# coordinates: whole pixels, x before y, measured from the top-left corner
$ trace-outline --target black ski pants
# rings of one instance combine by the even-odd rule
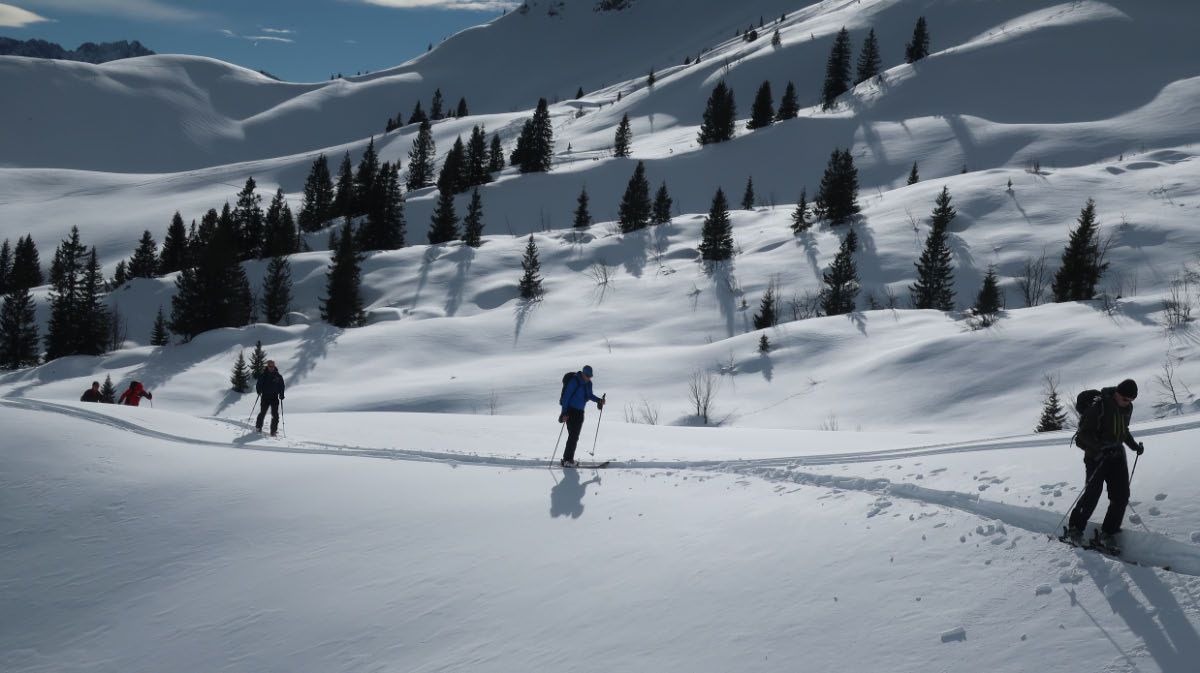
[[[1099,502],[1102,489],[1107,485],[1109,502],[1109,506],[1102,524],[1102,531],[1107,534],[1115,533],[1120,529],[1130,497],[1128,470],[1124,447],[1117,447],[1101,455],[1099,459],[1092,461],[1085,460],[1087,482],[1084,491],[1070,517],[1070,525],[1072,529],[1083,530]]]
[[[257,418],[256,426],[257,430],[261,431],[263,427],[265,417],[269,409],[271,413],[271,424],[270,431],[273,436],[276,432],[279,424],[279,410],[280,400],[278,395],[268,395],[262,397],[260,413]]]
[[[567,414],[567,429],[568,437],[563,456],[564,460],[570,461],[575,460],[575,453],[578,441],[584,422],[584,411],[580,409],[569,408]]]

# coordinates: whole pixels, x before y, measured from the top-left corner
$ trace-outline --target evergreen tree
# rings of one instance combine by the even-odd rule
[[[161,305],[157,313],[150,342],[154,346],[164,346],[169,344],[170,337],[166,320]]]
[[[357,246],[360,251],[398,249],[405,245],[406,225],[404,215],[404,198],[399,182],[399,167],[385,162],[381,168],[380,175],[373,186],[372,207],[357,232],[358,240]]]
[[[617,128],[614,139],[614,156],[621,158],[630,157],[631,149],[632,133],[627,112],[623,117]]]
[[[656,194],[653,207],[653,215],[652,220],[654,224],[665,224],[670,222],[672,217],[671,213],[673,201],[668,192],[666,184],[664,180]]]
[[[579,87],[574,98],[576,100],[582,99],[585,95],[583,90],[582,87]]]
[[[909,288],[914,309],[933,309],[949,311],[954,309],[954,303],[952,255],[947,242],[948,228],[956,214],[951,204],[951,198],[948,189],[944,187],[936,201],[936,206],[932,214],[931,231],[925,242],[924,249],[920,258],[916,263],[917,273],[917,281]]]
[[[827,61],[826,73],[822,93],[822,109],[829,110],[835,106],[837,98],[849,89],[850,73],[851,44],[848,31],[843,27],[837,35],[829,57]]]
[[[538,250],[531,232],[522,261],[523,275],[519,282],[520,296],[526,300],[533,300],[540,299],[543,294],[542,278],[540,276],[540,264],[538,256]]]
[[[100,398],[101,403],[111,404],[115,404],[117,393],[116,389],[111,379],[111,375],[106,374],[105,381],[100,390]]]
[[[100,355],[108,350],[110,317],[108,309],[103,300],[106,289],[106,285],[96,248],[92,247],[82,269],[76,304],[78,310],[77,325],[78,334],[75,353],[86,355]]]
[[[449,242],[459,238],[458,224],[459,220],[455,211],[454,194],[443,191],[439,193],[439,199],[431,218],[431,225],[427,235],[429,243],[433,245]]]
[[[380,167],[378,156],[374,147],[372,136],[359,164],[354,180],[355,207],[353,215],[362,215],[368,212],[372,206],[370,202],[375,181],[379,175]]]
[[[431,102],[430,119],[433,121],[444,119],[445,116],[443,112],[443,96],[440,88],[436,89]]]
[[[591,226],[592,222],[589,210],[589,199],[585,186],[581,191],[577,201],[577,207],[574,213],[573,227],[577,228],[585,228]]]
[[[354,217],[356,210],[354,180],[353,169],[349,153],[346,152],[341,163],[333,200],[331,217]]]
[[[249,392],[250,388],[249,383],[249,373],[244,356],[244,351],[239,351],[239,354],[235,362],[230,380],[231,384],[231,389],[235,392],[242,394]]]
[[[982,320],[984,327],[994,323],[997,315],[1002,307],[1002,297],[994,267],[989,266],[973,309],[974,314]]]
[[[290,304],[292,297],[292,284],[290,264],[287,258],[282,256],[277,256],[272,258],[267,267],[263,285],[261,304],[262,312],[268,324],[279,324],[283,319],[290,309]]]
[[[707,102],[701,127],[698,136],[698,140],[701,145],[705,145],[727,141],[733,138],[736,115],[736,108],[733,92],[722,79],[713,89]]]
[[[917,22],[914,28],[912,40],[906,44],[905,58],[906,62],[911,64],[926,57],[929,53],[930,41],[925,18],[923,16],[918,18]]]
[[[115,290],[121,288],[128,282],[129,278],[126,261],[121,259],[116,266],[114,271],[114,275],[109,284],[111,289]]]
[[[647,79],[647,87],[651,88],[655,85],[656,81],[656,77],[655,73],[652,68],[649,72]]]
[[[1089,199],[1079,215],[1077,228],[1071,232],[1068,244],[1062,256],[1062,264],[1052,283],[1052,289],[1056,302],[1090,300],[1095,297],[1095,288],[1108,266],[1104,259],[1104,255],[1099,238],[1099,226],[1096,219],[1094,201]]]
[[[702,239],[699,249],[702,259],[706,261],[721,261],[731,259],[733,252],[732,229],[726,198],[722,190],[718,188],[711,205],[709,214],[704,221],[702,229]]]
[[[80,342],[81,326],[76,322],[82,313],[78,305],[86,250],[80,241],[78,227],[73,227],[68,238],[62,241],[56,250],[51,269],[50,317],[45,338],[46,360],[49,361],[63,356],[77,354],[77,347]]]
[[[422,108],[420,101],[417,102],[408,120],[408,124],[421,123],[425,123],[430,120]]]
[[[1066,412],[1062,407],[1058,397],[1057,390],[1051,387],[1043,406],[1042,414],[1035,432],[1052,432],[1062,430],[1066,428],[1067,418]]]
[[[490,148],[488,169],[490,173],[502,171],[505,165],[503,149],[498,133],[494,133],[492,137]]]
[[[515,165],[519,166],[521,173],[544,172],[551,170],[554,144],[552,126],[546,99],[540,98],[533,117],[524,126],[517,145]]]
[[[859,278],[853,256],[857,249],[857,236],[852,228],[847,233],[831,266],[823,275],[825,286],[821,298],[822,311],[828,316],[852,313],[856,307],[856,298],[860,288]]]
[[[437,187],[442,193],[456,194],[466,190],[469,186],[466,173],[466,150],[460,135],[445,158],[442,170],[438,178]]]
[[[407,179],[406,188],[409,192],[429,186],[433,181],[433,164],[436,148],[430,126],[428,121],[421,121],[417,136],[409,153],[409,171]]]
[[[775,291],[774,285],[770,284],[766,290],[761,300],[759,312],[753,316],[753,320],[754,330],[763,329],[773,327],[777,324],[778,320]]]
[[[747,178],[748,179],[741,204],[743,210],[753,210],[755,205],[756,198],[753,186],[752,176]]]
[[[335,193],[325,154],[321,154],[314,161],[305,182],[301,208],[298,218],[301,230],[307,233],[315,232],[324,227],[326,222],[336,216],[334,204]]]
[[[853,83],[857,85],[874,77],[879,74],[882,63],[877,40],[874,29],[871,29],[864,42],[857,64],[857,74]]]
[[[465,170],[466,184],[464,189],[489,183],[492,179],[489,168],[490,157],[485,132],[478,126],[474,126],[466,149]]]
[[[214,239],[223,219],[221,215],[214,209],[210,209],[202,218],[199,228],[195,232],[194,236],[189,235],[189,246],[193,265],[197,263],[202,252]],[[227,202],[222,211],[231,223],[233,219]]]
[[[148,229],[143,234],[136,249],[127,266],[127,278],[154,278],[158,265],[158,254],[157,245]]]
[[[180,213],[176,211],[168,228],[158,261],[157,270],[159,275],[163,275],[181,270],[184,266],[188,265],[188,234]]]
[[[260,259],[262,255],[265,228],[263,212],[261,206],[261,197],[255,192],[256,184],[252,177],[248,177],[243,189],[238,195],[237,204],[233,212],[234,220],[238,231],[241,254],[241,259]]]
[[[782,46],[781,34],[779,30],[775,29],[773,33],[771,42],[772,46],[777,48]]]
[[[286,203],[283,190],[279,188],[274,196],[269,206],[264,219],[264,238],[262,254],[268,257],[291,254],[297,251],[297,230],[290,208]]]
[[[796,118],[798,114],[799,108],[795,86],[790,80],[787,85],[778,110],[776,114],[775,121],[781,121]]]
[[[257,340],[249,362],[249,374],[256,380],[261,377],[265,369],[267,359],[265,350],[262,347],[261,340]]]
[[[236,248],[237,233],[231,218],[223,215],[217,219],[209,240],[198,250],[195,266],[183,269],[176,280],[176,292],[172,300],[170,330],[187,341],[204,331],[225,327],[240,327],[249,323],[253,309],[252,296],[248,279],[238,259]]]
[[[812,224],[809,218],[806,189],[802,189],[801,196],[791,217],[792,223],[791,228],[795,234],[799,234],[808,230]]]
[[[481,246],[482,242],[481,237],[484,226],[483,219],[483,209],[481,197],[477,187],[472,192],[471,199],[466,217],[464,219],[464,227],[463,242],[470,247],[477,248]]]
[[[0,369],[13,370],[38,364],[39,359],[37,327],[35,305],[28,288],[13,286],[5,293],[0,311]]]
[[[533,124],[532,119],[526,119],[522,125],[522,129],[518,137],[516,145],[510,154],[509,159],[510,165],[519,167],[527,161],[526,158],[530,151],[529,147],[532,141],[533,129]]]
[[[341,234],[338,238],[338,247],[334,251],[327,277],[326,296],[322,301],[321,314],[323,319],[339,328],[357,327],[365,322],[360,288],[361,284],[360,258],[356,249],[351,225],[348,221],[343,226]]]
[[[27,234],[24,238],[20,238],[14,248],[12,270],[9,277],[9,290],[15,287],[30,289],[42,285],[44,278],[40,265],[38,250],[31,236]]]
[[[857,170],[854,166],[853,159],[848,149],[844,151],[835,149],[831,155],[829,162],[822,178],[815,204],[817,211],[834,225],[846,224],[861,210],[857,202],[858,184]]]
[[[456,110],[455,116],[460,119],[469,116],[469,112],[468,108],[467,103],[464,97],[460,97]]]
[[[920,178],[918,170],[918,163],[914,162],[906,183],[907,185],[911,185],[915,184],[920,181]]]
[[[771,125],[775,116],[770,82],[764,80],[757,92],[756,96],[752,105],[751,118],[746,125],[747,129],[754,130]]]
[[[12,251],[9,240],[5,239],[0,247],[0,295],[7,294],[9,287],[9,283],[12,270],[13,258]]]
[[[619,206],[619,216],[618,221],[622,232],[627,233],[645,228],[649,224],[652,213],[649,184],[645,176],[644,162],[639,161],[629,181],[622,200]]]

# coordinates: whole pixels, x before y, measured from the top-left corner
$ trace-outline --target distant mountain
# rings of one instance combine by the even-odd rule
[[[136,40],[132,42],[125,41],[102,43],[85,42],[76,49],[68,51],[56,43],[35,39],[24,41],[4,37],[0,37],[0,55],[10,55],[61,60],[70,60],[98,64],[121,59],[142,56],[155,55],[154,51],[149,50]]]

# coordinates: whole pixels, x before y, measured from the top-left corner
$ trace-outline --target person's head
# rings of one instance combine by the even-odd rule
[[[581,371],[586,380],[591,381],[593,377],[593,368],[589,365],[585,365]]]
[[[98,390],[101,384],[97,381],[93,381],[91,385],[91,389],[94,390]]]
[[[139,381],[133,380],[130,384],[129,388],[132,390],[137,390],[135,389],[141,388],[142,385]]]
[[[275,362],[272,360],[267,360],[265,364],[265,367],[269,370],[275,370],[276,368]]]
[[[1119,407],[1126,407],[1138,396],[1138,388],[1136,382],[1131,379],[1126,379],[1117,385],[1114,395],[1114,399]]]

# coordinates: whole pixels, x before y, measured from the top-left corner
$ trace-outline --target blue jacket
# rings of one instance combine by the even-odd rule
[[[592,383],[584,379],[581,373],[577,372],[573,378],[568,381],[563,394],[562,403],[562,414],[566,414],[569,409],[583,410],[589,400],[599,403],[603,400],[593,394]]]

